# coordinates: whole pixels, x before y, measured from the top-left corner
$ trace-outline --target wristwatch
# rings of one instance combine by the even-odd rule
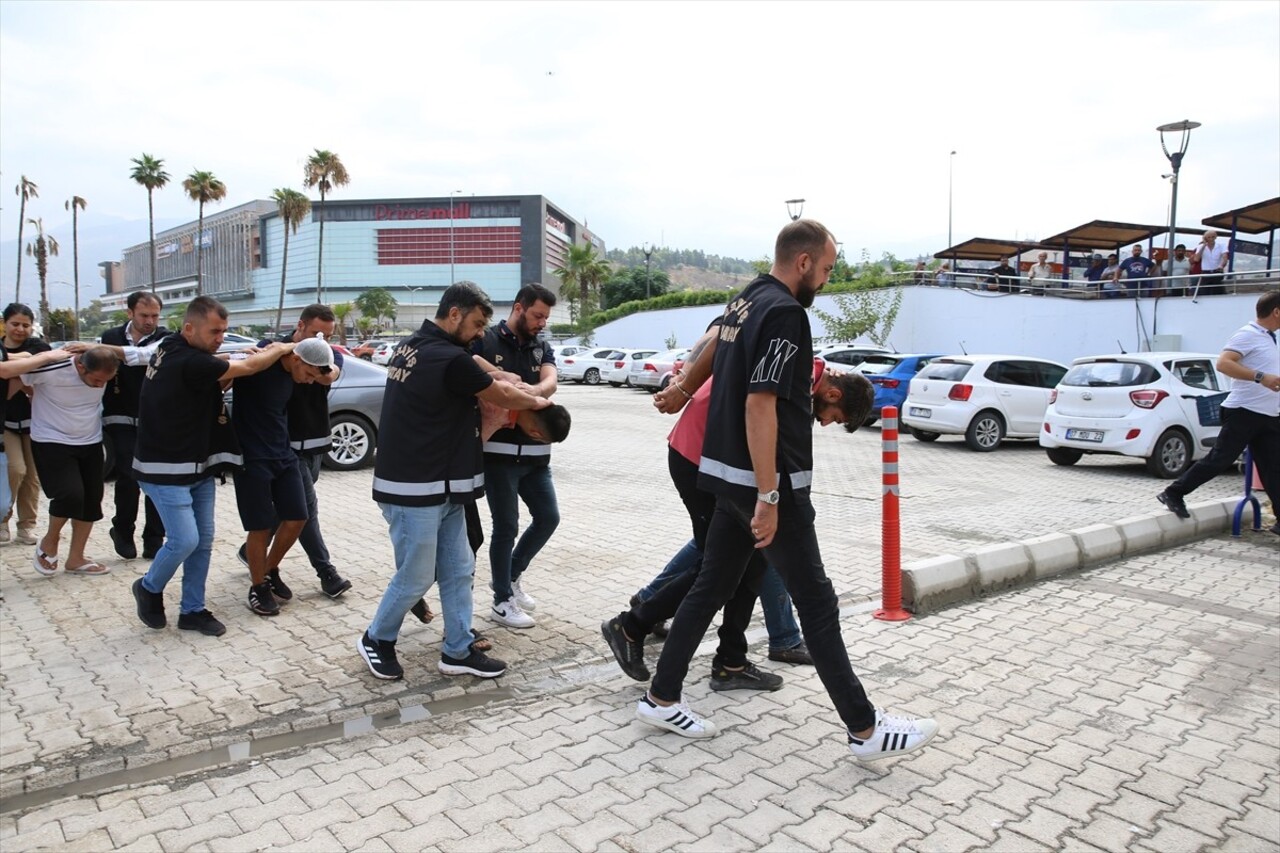
[[[776,489],[769,492],[757,493],[757,501],[772,505],[778,505],[780,498],[780,492]]]
[[[1265,375],[1262,371],[1256,371],[1252,380],[1256,383],[1262,383]]]

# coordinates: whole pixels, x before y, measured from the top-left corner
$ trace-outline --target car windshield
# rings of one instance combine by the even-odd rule
[[[1157,380],[1160,374],[1149,364],[1129,362],[1101,361],[1074,365],[1062,379],[1061,384],[1067,386],[1102,387],[1127,387],[1151,384]]]
[[[921,379],[930,379],[948,381],[959,381],[964,378],[972,366],[970,363],[953,361],[935,361],[919,373]]]

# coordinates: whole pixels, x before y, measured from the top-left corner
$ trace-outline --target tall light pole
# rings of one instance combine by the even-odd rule
[[[954,157],[957,152],[953,150],[950,151],[949,164],[948,195],[948,234],[947,245],[949,249],[952,245],[953,201],[953,171]]]
[[[643,244],[642,251],[646,260],[646,299],[651,298],[650,258],[654,250],[653,245],[647,242]]]
[[[1172,272],[1173,247],[1176,243],[1176,211],[1179,169],[1189,144],[1190,131],[1202,125],[1198,122],[1183,119],[1183,121],[1161,125],[1156,129],[1160,134],[1162,148],[1172,167],[1170,215],[1169,224],[1168,253],[1165,269],[1168,273]],[[1171,152],[1166,144],[1164,133],[1182,132],[1178,150]]]
[[[450,226],[449,237],[450,273],[450,286],[455,282],[454,223],[454,195],[461,193],[461,190],[454,190],[449,193]]]
[[[414,314],[413,310],[416,306],[416,293],[423,290],[428,289],[426,286],[415,287],[406,285],[406,287],[411,293],[410,309],[411,308],[410,314]]]
[[[803,206],[806,200],[801,198],[787,200],[785,202],[789,216],[792,221],[796,221],[802,216]]]

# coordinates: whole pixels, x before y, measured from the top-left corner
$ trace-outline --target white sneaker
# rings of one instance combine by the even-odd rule
[[[11,536],[9,526],[7,522],[0,523],[0,543],[7,543],[11,540]]]
[[[34,531],[28,528],[18,527],[16,533],[15,541],[20,544],[25,545],[35,545],[38,541]]]
[[[514,598],[510,598],[505,601],[493,606],[491,610],[491,617],[498,623],[508,627],[520,629],[530,628],[535,625],[535,621],[527,614],[523,610]]]
[[[523,591],[519,580],[514,580],[511,585],[513,595],[512,597],[522,610],[531,612],[537,609],[537,603],[535,599]]]
[[[886,714],[878,711],[873,735],[864,740],[856,738],[850,733],[848,737],[850,751],[858,761],[864,762],[902,755],[918,750],[932,739],[938,731],[938,724],[931,718],[916,718]]]
[[[689,738],[709,738],[718,734],[718,728],[711,720],[700,717],[681,700],[670,706],[660,706],[653,702],[647,692],[637,704],[636,715],[637,719],[648,725],[676,733]]]

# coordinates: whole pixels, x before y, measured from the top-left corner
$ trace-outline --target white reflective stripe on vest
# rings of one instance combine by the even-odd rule
[[[552,447],[548,444],[527,444],[523,445],[511,443],[486,441],[483,445],[483,452],[503,455],[520,456],[550,456]]]
[[[699,471],[732,484],[753,488],[758,488],[755,477],[754,471],[737,468],[717,461],[704,456],[699,466]],[[795,472],[788,474],[793,491],[811,487],[813,474],[811,470]]]
[[[121,415],[111,415],[109,416],[104,416],[102,420],[103,425],[114,425],[137,426],[137,418]]]
[[[203,473],[208,468],[221,464],[243,465],[243,455],[231,453],[221,453],[212,455],[202,462],[185,462],[175,463],[143,461],[135,458],[133,466],[134,470],[144,474],[177,476]]]
[[[376,477],[372,480],[374,491],[403,496],[424,496],[446,494],[446,481],[416,482],[399,482]],[[468,480],[452,480],[447,482],[448,490],[453,493],[466,494],[484,486],[484,477],[482,473]]]
[[[314,449],[320,447],[329,447],[332,443],[332,436],[326,436],[322,438],[317,438],[300,441],[291,441],[290,444],[291,449],[300,450]]]
[[[9,430],[30,429],[31,422],[28,418],[27,420],[17,421],[4,421],[4,428]]]

